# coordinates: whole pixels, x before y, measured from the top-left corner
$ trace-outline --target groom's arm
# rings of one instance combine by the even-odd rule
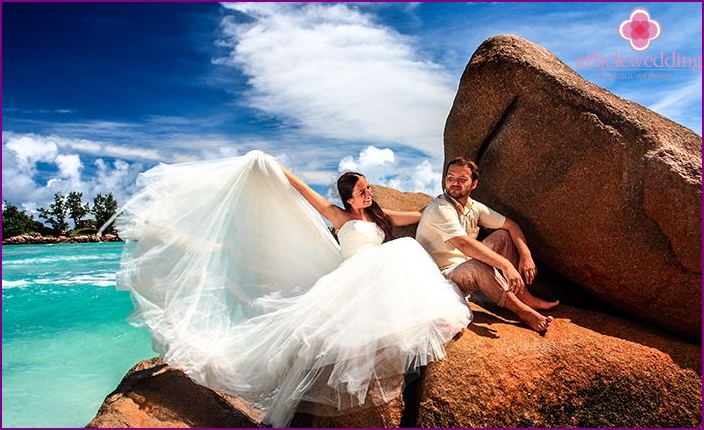
[[[510,291],[517,293],[521,291],[525,288],[525,284],[520,274],[509,260],[497,253],[481,242],[466,235],[451,238],[447,241],[453,246],[459,250],[466,256],[480,261],[493,267],[500,269],[508,282]]]
[[[508,231],[515,246],[519,257],[518,270],[525,278],[525,282],[528,284],[532,284],[537,273],[537,268],[532,258],[531,252],[527,244],[526,238],[520,226],[512,220],[507,217],[503,224],[500,228]]]

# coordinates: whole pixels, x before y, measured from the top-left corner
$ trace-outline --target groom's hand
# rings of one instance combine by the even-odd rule
[[[522,274],[526,284],[531,285],[533,282],[537,273],[537,268],[532,258],[533,257],[521,257],[519,263],[519,272]]]
[[[515,294],[520,294],[525,288],[525,284],[521,275],[511,264],[510,266],[503,270],[502,270],[505,278],[508,284],[509,292],[513,292]]]

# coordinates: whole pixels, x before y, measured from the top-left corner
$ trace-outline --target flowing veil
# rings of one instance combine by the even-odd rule
[[[284,299],[300,295],[318,279],[338,266],[342,260],[338,246],[322,219],[290,185],[275,158],[260,151],[252,151],[243,156],[217,160],[156,166],[140,175],[137,185],[142,189],[120,211],[115,221],[120,235],[125,241],[117,288],[130,290],[135,309],[130,319],[134,324],[145,326],[152,332],[155,349],[168,359],[179,364],[188,373],[199,372],[200,362],[228,352],[217,350],[216,338],[228,336],[235,325],[246,319],[271,310],[262,308],[262,304],[278,303],[267,298],[276,297]]]

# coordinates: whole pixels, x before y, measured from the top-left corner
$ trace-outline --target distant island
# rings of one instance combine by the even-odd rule
[[[119,207],[111,192],[106,195],[98,193],[93,200],[93,204],[83,202],[83,193],[72,191],[67,194],[59,192],[55,194],[53,203],[48,208],[40,208],[36,211],[46,224],[34,218],[32,214],[27,212],[16,205],[6,200],[2,201],[2,245],[23,244],[43,244],[105,242],[121,241],[114,226],[110,222]],[[105,226],[103,235],[97,236],[100,226]]]
[[[92,234],[49,236],[25,234],[14,236],[2,240],[2,245],[40,244],[78,243],[103,242],[121,242],[122,240],[117,234],[111,233],[102,235],[100,238],[96,234]]]

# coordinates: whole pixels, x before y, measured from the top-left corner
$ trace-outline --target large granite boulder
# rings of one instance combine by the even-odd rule
[[[503,309],[474,306],[475,320],[461,338],[447,347],[448,359],[428,365],[422,384],[416,427],[493,428],[564,428],[701,427],[702,400],[701,347],[629,320],[588,310],[562,306],[551,311],[554,321],[544,336],[529,330],[517,322],[511,313]]]
[[[297,414],[291,424],[295,427],[442,427],[701,427],[701,347],[632,321],[594,311],[563,306],[553,312],[555,319],[546,334],[541,335],[525,327],[510,312],[494,307],[483,307],[472,303],[475,320],[458,338],[447,346],[447,358],[430,364],[420,379],[410,383],[403,396],[381,406],[358,410],[342,416],[330,417]],[[256,427],[262,415],[237,398],[196,385],[180,371],[166,365],[157,358],[141,363],[130,371],[114,392],[109,395],[88,427],[113,428],[140,427]]]
[[[197,385],[183,372],[164,363],[159,356],[151,359],[140,362],[129,371],[115,390],[107,396],[96,415],[86,427],[91,428],[250,428],[260,426],[263,413],[241,399]],[[368,407],[350,414],[339,416],[316,416],[305,413],[297,413],[290,426],[315,428],[334,427],[361,427],[370,428],[399,427],[403,408],[403,399],[399,397],[386,404],[376,407]]]
[[[456,98],[446,123],[444,139],[446,160],[462,154],[475,158],[483,171],[474,197],[517,221],[523,227],[536,258],[620,309],[694,341],[701,342],[702,311],[701,244],[701,136],[637,104],[618,97],[603,88],[586,81],[547,50],[517,36],[503,35],[487,39],[474,53],[461,78]]]
[[[180,370],[170,367],[158,357],[143,361],[131,368],[116,389],[108,395],[95,416],[86,427],[91,428],[184,428],[233,427],[240,428],[253,427],[261,420],[261,413],[251,408],[241,400],[223,393],[218,393],[194,383]]]

